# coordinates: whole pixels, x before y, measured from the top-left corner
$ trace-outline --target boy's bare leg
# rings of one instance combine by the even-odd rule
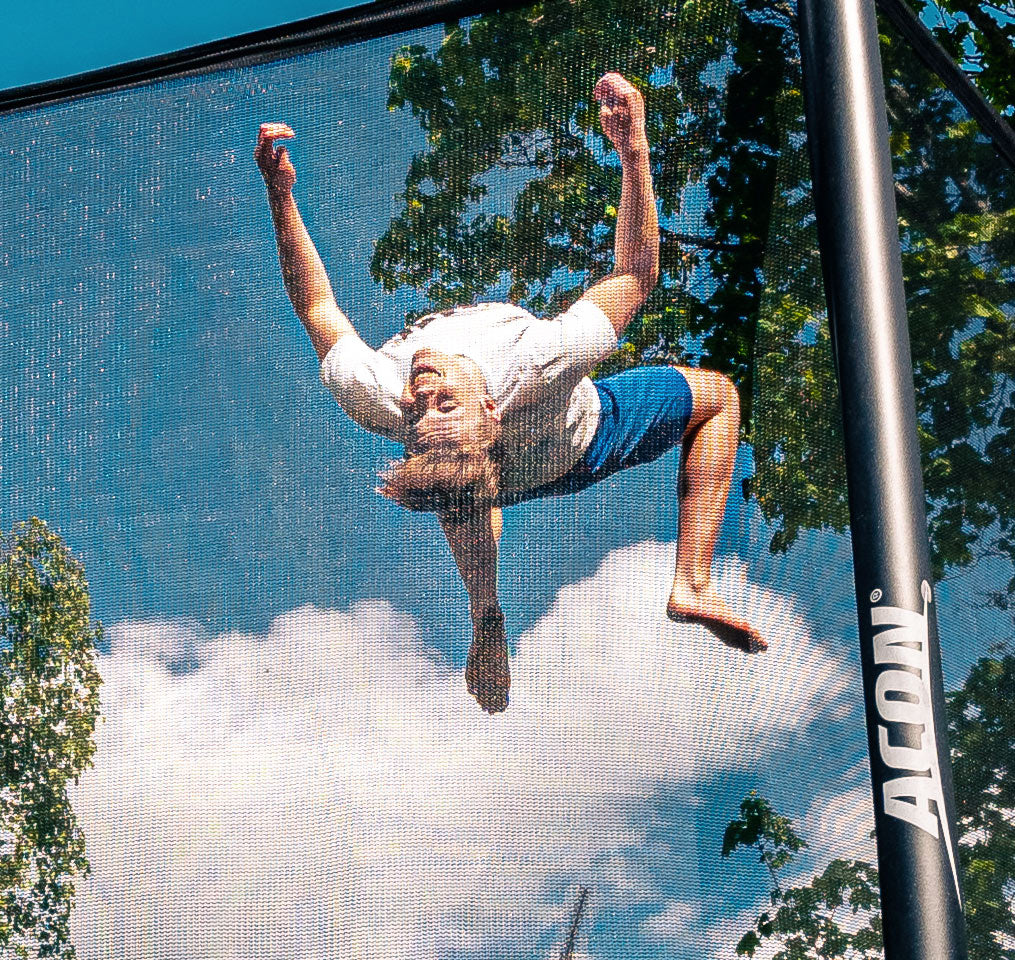
[[[739,397],[729,378],[708,370],[680,368],[690,386],[694,404],[692,416],[683,443],[678,494],[680,502],[677,562],[667,613],[672,620],[701,623],[729,645],[747,652],[767,650],[767,644],[755,627],[735,614],[716,592],[711,580],[711,566],[715,547],[723,519],[739,442]]]
[[[463,518],[441,517],[442,527],[469,595],[473,634],[466,666],[466,682],[468,691],[488,713],[497,713],[507,708],[510,676],[503,615],[498,602],[496,585],[498,545],[502,530],[502,515],[499,507],[485,509]]]

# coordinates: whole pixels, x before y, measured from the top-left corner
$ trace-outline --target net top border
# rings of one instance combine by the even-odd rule
[[[46,106],[166,80],[199,75],[230,67],[270,61],[328,46],[337,46],[483,14],[514,10],[531,4],[533,0],[500,0],[494,4],[486,0],[374,0],[341,10],[145,58],[48,81],[0,90],[0,115]]]
[[[0,116],[166,80],[201,75],[225,68],[265,62],[326,47],[336,46],[479,15],[514,10],[533,4],[533,0],[374,0],[338,11],[62,78],[0,91]],[[963,105],[994,144],[999,157],[1015,170],[1015,129],[998,114],[902,0],[874,0],[879,10],[892,22],[927,66]]]

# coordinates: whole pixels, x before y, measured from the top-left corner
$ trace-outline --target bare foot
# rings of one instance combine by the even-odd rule
[[[711,584],[700,590],[675,584],[667,605],[667,615],[672,621],[695,623],[703,625],[729,646],[747,653],[764,652],[769,646],[758,630],[747,621],[737,616],[717,594]]]
[[[469,650],[465,674],[468,691],[486,712],[493,714],[505,710],[508,704],[508,694],[510,686],[510,675],[507,646],[503,628],[503,617],[499,614],[484,616],[474,633],[474,638]]]

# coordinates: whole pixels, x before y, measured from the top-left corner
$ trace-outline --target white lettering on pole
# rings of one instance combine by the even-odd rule
[[[891,666],[878,675],[875,686],[876,711],[883,723],[878,726],[879,754],[886,767],[908,774],[886,780],[883,786],[884,813],[909,823],[938,839],[943,836],[958,897],[961,902],[955,853],[946,816],[937,750],[930,682],[928,611],[931,594],[930,585],[925,580],[921,585],[923,613],[890,606],[874,606],[871,610],[872,626],[886,628],[874,634],[873,651],[875,664]],[[913,737],[919,729],[919,747],[904,743],[903,729],[895,725],[905,725]]]

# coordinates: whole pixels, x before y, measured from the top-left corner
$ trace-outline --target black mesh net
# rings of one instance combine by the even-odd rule
[[[876,957],[880,939],[839,410],[814,225],[793,9],[756,0],[571,0],[492,13],[0,115],[7,218],[0,232],[0,560],[0,956],[103,958],[704,957],[802,948],[801,956]],[[437,311],[500,300],[552,319],[614,268],[623,166],[600,128],[594,85],[619,70],[643,93],[660,232],[660,278],[614,353],[598,357],[594,379],[674,364],[721,373],[738,388],[742,423],[724,516],[678,509],[679,445],[566,497],[536,498],[505,509],[498,578],[512,678],[509,708],[489,718],[469,695],[468,652],[474,631],[498,631],[497,616],[475,617],[438,522],[377,496],[378,474],[403,450],[344,415],[320,385],[315,354],[286,298],[269,207],[252,153],[261,122],[290,123],[295,197],[338,304],[372,349]],[[1012,174],[951,98],[888,30],[882,39],[944,655],[949,688],[972,945],[984,959],[1011,945],[1010,692],[1013,532]],[[712,582],[726,604],[768,640],[764,655],[731,649],[713,629],[667,618],[678,535],[696,521],[715,535]]]

